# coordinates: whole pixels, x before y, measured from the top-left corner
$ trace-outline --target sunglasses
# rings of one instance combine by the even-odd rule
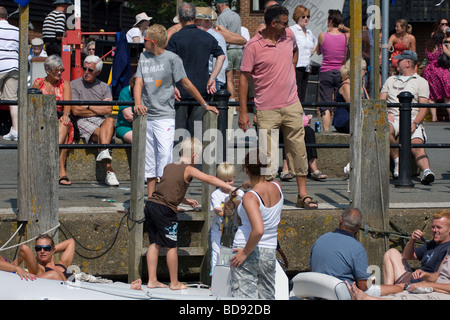
[[[95,48],[89,48],[88,51],[95,51]]]
[[[156,44],[159,42],[151,39],[144,38],[145,41],[148,41],[153,43]]]
[[[64,73],[65,69],[63,68],[57,68],[59,69],[54,69],[54,72],[59,73],[59,72]]]
[[[447,25],[448,26],[450,24],[446,23],[441,23],[440,25],[442,26]]]
[[[38,252],[39,252],[43,249],[45,249],[43,250],[47,252],[51,251],[52,247],[49,245],[36,245],[35,247],[35,251]]]
[[[278,23],[285,26],[289,26],[289,21],[284,22],[280,21],[275,21]]]
[[[305,15],[307,16],[302,16],[302,19],[308,18],[309,20],[310,16],[311,15]]]
[[[89,71],[87,72],[92,73],[96,70],[89,68],[87,68],[84,66],[82,67],[83,71]]]

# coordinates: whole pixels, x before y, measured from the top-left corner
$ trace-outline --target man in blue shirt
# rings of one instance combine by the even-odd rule
[[[397,293],[403,290],[403,285],[378,285],[368,286],[368,280],[370,275],[367,271],[368,267],[368,261],[366,251],[362,244],[356,240],[355,235],[360,229],[362,222],[362,215],[359,209],[355,208],[348,208],[343,213],[340,219],[340,223],[338,228],[332,232],[327,233],[318,238],[311,248],[310,259],[309,263],[312,271],[327,274],[333,276],[343,281],[347,281],[351,287],[354,282],[358,288],[372,295],[378,296]]]
[[[226,56],[213,36],[206,32],[197,28],[194,21],[196,17],[196,8],[190,3],[183,2],[178,9],[178,15],[180,22],[183,26],[181,30],[175,33],[170,39],[167,46],[167,50],[174,52],[182,59],[187,76],[191,81],[203,97],[207,99],[209,94],[213,94],[216,90],[215,80],[221,69]],[[188,128],[192,136],[194,129],[194,121],[202,121],[203,114],[203,110],[202,106],[176,106],[176,116],[175,123],[176,129],[181,128]],[[191,95],[182,88],[180,84],[177,84],[176,100],[192,100]],[[209,60],[211,55],[217,59],[212,72],[209,74]]]
[[[310,259],[309,263],[312,271],[331,275],[343,281],[347,281],[351,284],[356,281],[359,288],[366,286],[366,282],[370,275],[367,273],[368,261],[366,251],[362,244],[355,239],[355,235],[361,227],[362,216],[359,210],[348,208],[343,213],[340,219],[339,228],[333,231],[320,236],[311,248]]]

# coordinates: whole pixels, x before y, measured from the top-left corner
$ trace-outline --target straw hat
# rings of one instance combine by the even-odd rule
[[[217,20],[217,16],[216,11],[209,7],[197,7],[196,10],[196,19],[205,19]]]
[[[43,40],[39,38],[34,38],[33,40],[32,38],[31,45],[34,46],[39,46],[44,44]]]

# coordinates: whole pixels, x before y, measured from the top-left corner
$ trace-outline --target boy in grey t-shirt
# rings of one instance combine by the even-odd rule
[[[172,154],[175,129],[175,85],[179,80],[185,90],[190,93],[205,110],[212,111],[218,114],[218,110],[214,107],[208,105],[195,87],[187,77],[183,65],[181,58],[177,55],[164,49],[167,37],[167,30],[161,25],[155,24],[148,28],[144,37],[145,50],[140,57],[137,69],[134,90],[135,103],[134,112],[138,114],[148,114],[146,141],[145,178],[147,179],[148,197],[150,198],[156,186],[156,178],[162,176],[164,167],[172,161]]]

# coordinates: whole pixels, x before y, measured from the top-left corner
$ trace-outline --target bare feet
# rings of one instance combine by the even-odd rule
[[[182,290],[187,289],[187,286],[184,284],[178,281],[174,283],[171,283],[170,285],[170,289],[173,290]]]
[[[168,288],[168,286],[158,281],[153,281],[155,282],[149,282],[147,285],[148,288]]]
[[[142,280],[140,279],[138,279],[134,281],[131,284],[130,289],[137,290],[142,290],[141,286],[142,284]]]

